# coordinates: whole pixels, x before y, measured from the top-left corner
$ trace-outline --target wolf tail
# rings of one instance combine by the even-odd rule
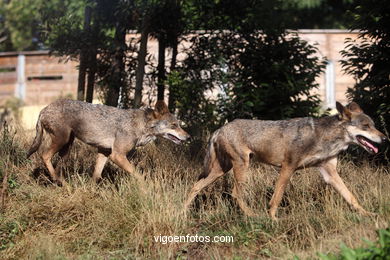
[[[41,121],[41,116],[40,114],[36,125],[36,135],[32,144],[27,154],[27,158],[28,158],[34,153],[38,150],[42,142],[43,133],[43,129]]]
[[[214,132],[209,141],[207,150],[203,165],[203,170],[198,179],[199,180],[207,177],[209,174],[211,170],[212,166],[218,158],[217,152],[217,148],[216,146],[218,145],[216,141],[219,131],[220,130],[218,130]]]

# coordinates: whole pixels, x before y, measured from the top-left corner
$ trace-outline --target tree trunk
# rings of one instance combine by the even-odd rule
[[[86,102],[92,103],[93,99],[94,86],[95,82],[95,77],[97,69],[97,65],[96,64],[97,60],[96,53],[96,49],[95,49],[90,52],[89,63],[89,67],[87,79],[86,99]]]
[[[148,22],[145,20],[149,18],[144,18],[141,35],[140,46],[140,47],[137,59],[138,62],[136,74],[136,81],[134,98],[133,105],[134,108],[138,108],[141,106],[142,98],[143,82],[145,70],[146,57],[147,53],[147,45],[148,41],[149,29]]]
[[[121,26],[123,25],[118,23],[116,29],[114,41],[116,48],[114,55],[113,68],[111,78],[111,84],[109,84],[106,102],[107,105],[113,106],[117,107],[119,98],[120,91],[122,87],[121,94],[126,92],[123,88],[127,87],[122,83],[124,82],[123,77],[125,65],[124,63],[126,46],[125,38],[126,34],[126,30]],[[122,101],[122,96],[121,99]]]
[[[165,72],[165,55],[166,43],[165,36],[163,35],[159,37],[158,42],[158,66],[157,68],[158,72],[157,93],[157,100],[164,100],[164,97],[165,85],[164,85],[166,77]]]
[[[85,84],[86,68],[84,51],[83,49],[80,54],[79,63],[79,72],[78,79],[77,96],[77,100],[84,101]]]
[[[77,94],[77,100],[79,100],[84,101],[85,97],[85,81],[87,66],[87,61],[88,57],[87,52],[89,51],[85,48],[81,48],[80,55],[79,60],[80,58],[79,71],[78,85]],[[84,13],[84,23],[83,27],[84,33],[88,33],[90,29],[91,17],[92,10],[90,6],[88,4],[85,8]]]
[[[172,72],[175,70],[177,61],[178,49],[178,42],[177,38],[176,38],[173,44],[172,49],[172,57],[170,67],[170,72]],[[170,111],[174,111],[175,107],[176,97],[175,89],[174,88],[170,88],[169,91],[169,95],[168,106],[170,110]]]

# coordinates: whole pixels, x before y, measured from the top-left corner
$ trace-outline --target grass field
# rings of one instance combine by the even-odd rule
[[[276,224],[267,217],[267,204],[273,192],[273,185],[277,177],[278,169],[260,164],[252,164],[250,171],[246,197],[249,205],[258,213],[259,217],[249,218],[244,216],[230,195],[232,185],[230,173],[205,191],[186,216],[182,211],[183,203],[191,187],[200,174],[205,145],[201,142],[183,146],[177,146],[162,140],[138,150],[131,158],[137,163],[137,169],[146,177],[146,190],[140,189],[137,181],[112,164],[107,164],[103,174],[104,180],[98,185],[90,184],[90,175],[93,170],[95,150],[77,142],[73,148],[71,157],[63,169],[69,185],[61,187],[50,184],[40,161],[35,154],[30,160],[24,159],[24,154],[33,138],[18,130],[18,134],[7,133],[0,136],[0,174],[1,180],[8,173],[7,195],[4,199],[0,215],[0,259],[156,259],[200,259],[204,258],[225,259],[292,259],[295,255],[302,259],[317,257],[317,253],[338,252],[341,241],[352,248],[364,245],[362,238],[376,241],[376,230],[388,226],[390,218],[390,173],[388,167],[379,167],[364,163],[356,165],[344,158],[339,165],[340,175],[365,209],[377,213],[376,217],[363,217],[351,210],[341,196],[324,183],[316,169],[301,170],[294,175],[285,195],[278,213],[280,218]],[[155,242],[155,236],[178,236],[187,234],[209,236],[232,236],[234,241],[230,243],[165,243]]]

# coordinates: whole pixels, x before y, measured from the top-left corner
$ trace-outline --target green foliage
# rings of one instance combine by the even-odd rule
[[[228,86],[225,91],[228,97],[222,99],[222,108],[228,121],[238,117],[245,118],[279,119],[317,115],[320,101],[317,95],[312,94],[312,90],[319,86],[315,81],[324,68],[325,63],[315,56],[317,49],[295,36],[282,34],[278,35],[267,34],[260,37],[252,34],[246,34],[229,40],[231,46],[237,49],[229,50],[231,54],[227,70],[228,76],[233,84]]]
[[[344,244],[341,245],[341,251],[339,255],[331,254],[318,254],[322,260],[358,260],[381,259],[390,259],[390,228],[382,229],[377,232],[379,237],[376,243],[366,240],[367,248],[361,248],[353,249],[348,247]]]
[[[216,127],[217,120],[216,111],[216,104],[208,99],[204,94],[205,89],[205,85],[202,79],[192,80],[185,77],[186,73],[182,70],[180,71],[173,71],[168,75],[167,84],[169,85],[170,95],[175,95],[175,106],[178,112],[178,117],[186,123],[186,127],[192,136],[201,134],[201,131],[208,129],[212,129]]]
[[[21,147],[20,143],[15,140],[15,136],[16,132],[11,132],[7,124],[4,125],[1,132],[0,139],[0,184],[3,184],[3,179],[8,172],[7,187],[8,190],[13,190],[18,189],[19,185],[15,176],[13,173],[13,169],[21,166],[27,162],[26,156],[23,147]],[[21,230],[21,225],[18,221],[5,220],[5,219],[0,211],[0,251],[7,249],[13,246],[15,242],[16,237],[20,234]],[[6,194],[2,194],[3,197]],[[2,189],[5,187],[0,187]]]
[[[2,162],[3,162],[2,166],[10,162],[15,166],[19,166],[27,162],[26,156],[24,148],[20,145],[20,143],[15,140],[16,131],[12,131],[7,124],[5,124],[2,129],[0,137],[0,147],[2,147],[2,149],[0,149],[0,156]]]
[[[19,122],[21,116],[21,112],[20,109],[23,105],[23,101],[22,100],[15,97],[11,97],[13,98],[10,98],[5,101],[4,108],[9,111],[16,121],[17,122]]]
[[[183,8],[180,1],[176,0],[167,0],[163,1],[158,1],[154,5],[150,7],[151,25],[151,34],[157,38],[163,38],[167,41],[168,45],[172,45],[173,41],[177,40],[177,37],[180,36],[184,29],[185,25],[183,22],[183,16],[182,12]]]
[[[46,15],[43,20],[43,32],[42,36],[45,41],[45,43],[56,55],[75,58],[80,54],[80,49],[85,48],[91,39],[91,35],[87,35],[83,34],[83,11],[85,7],[85,1],[70,0],[64,2],[62,6],[61,11],[57,11],[57,15]],[[61,6],[57,5],[54,9],[57,10]],[[50,12],[49,8],[44,12]]]
[[[13,246],[14,245],[16,236],[20,233],[20,227],[17,222],[7,222],[3,221],[1,214],[0,216],[0,251],[8,248]]]
[[[13,174],[11,174],[14,167],[19,167],[27,162],[26,155],[24,148],[15,140],[16,131],[12,132],[7,124],[4,125],[1,131],[0,140],[0,147],[2,147],[0,150],[0,183],[2,183],[7,171],[8,173],[8,188],[12,190],[13,189],[17,188],[18,184]]]
[[[173,74],[168,82],[170,86],[170,95],[174,95],[180,116],[192,125],[212,129],[235,118],[245,118],[278,119],[318,114],[319,98],[311,93],[318,85],[315,80],[323,70],[325,66],[324,62],[318,58],[317,49],[295,35],[288,34],[284,31],[291,18],[283,15],[286,4],[280,1],[231,1],[207,2],[206,7],[195,1],[191,7],[185,10],[210,19],[199,19],[197,26],[209,30],[192,37],[190,41],[192,45],[186,50],[187,57],[178,69],[178,74]]]
[[[36,24],[40,17],[38,10],[40,5],[43,1],[29,0],[15,0],[11,1],[0,1],[0,16],[4,16],[4,27],[7,28],[9,40],[16,50],[25,50],[30,48],[34,48],[33,42],[32,40],[35,35],[36,37],[37,29]]]
[[[192,38],[192,47],[181,69],[181,77],[184,81],[181,85],[181,94],[176,98],[180,103],[191,102],[183,111],[179,106],[179,113],[188,118],[188,121],[196,122],[198,113],[205,115],[206,104],[212,104],[211,118],[197,123],[204,127],[205,121],[209,122],[215,119],[214,126],[222,125],[227,120],[238,118],[280,119],[318,114],[319,98],[311,92],[318,86],[315,80],[323,70],[325,65],[315,54],[317,49],[303,41],[296,36],[281,34],[238,33],[234,32],[215,32],[210,34],[205,34]],[[207,100],[204,93],[209,95]]]
[[[353,19],[345,14],[356,6],[356,0],[341,0],[337,1],[331,0],[292,0],[290,1],[285,1],[290,4],[287,6],[288,12],[292,17],[292,24],[290,28],[309,29],[344,29],[349,27]]]
[[[19,51],[39,49],[43,47],[42,35],[43,31],[53,24],[45,24],[45,21],[50,17],[58,17],[65,11],[67,6],[71,3],[81,2],[74,0],[68,0],[64,1],[60,0],[13,0],[9,1],[0,1],[0,17],[3,19],[4,33],[7,39],[0,48],[1,50],[6,51],[15,50]]]
[[[349,88],[347,94],[350,100],[354,100],[361,106],[363,110],[373,118],[378,128],[388,134],[390,129],[390,79],[389,77],[390,69],[388,65],[390,58],[389,44],[390,40],[390,18],[389,20],[390,7],[388,1],[382,0],[369,1],[367,0],[360,0],[356,9],[352,13],[355,19],[352,29],[359,29],[360,32],[358,40],[348,40],[346,50],[342,51],[343,59],[342,64],[346,72],[351,75],[356,79],[356,83],[353,88]],[[389,156],[389,149],[387,153]]]

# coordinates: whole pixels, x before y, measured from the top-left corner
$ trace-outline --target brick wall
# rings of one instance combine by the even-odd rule
[[[76,68],[78,64],[74,61],[70,61],[66,63],[62,62],[56,57],[50,57],[47,51],[37,51],[35,52],[5,53],[0,54],[0,104],[3,104],[8,99],[15,96],[23,100],[24,105],[40,105],[47,104],[60,97],[76,97],[78,72]],[[18,57],[24,56],[24,72],[18,79]],[[20,60],[19,65],[20,68]]]

